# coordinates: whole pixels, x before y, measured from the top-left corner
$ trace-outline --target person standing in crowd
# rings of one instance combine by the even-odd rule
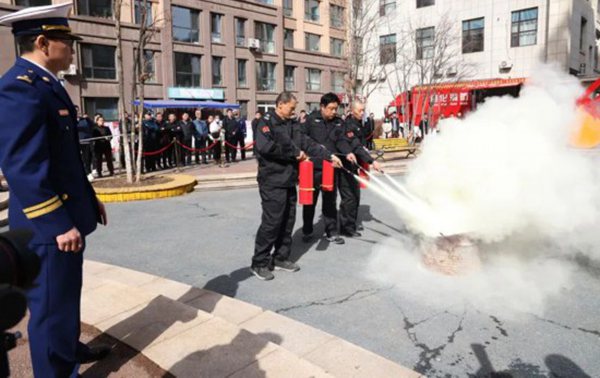
[[[310,156],[321,159],[330,159],[335,166],[341,166],[341,161],[322,146],[307,138],[296,123],[291,120],[297,101],[293,94],[284,91],[277,96],[275,110],[266,114],[258,124],[257,132],[258,170],[257,178],[261,200],[262,214],[261,223],[256,234],[255,248],[250,270],[260,280],[273,280],[272,269],[293,272],[300,270],[298,265],[289,260],[291,251],[292,235],[295,219],[297,193],[296,188],[298,177],[298,162],[305,160]]]
[[[209,131],[207,123],[201,119],[201,110],[197,109],[195,112],[195,118],[193,122],[194,123],[195,131],[194,137],[195,139],[195,160],[197,164],[200,164],[199,156],[203,157],[202,158],[202,163],[208,164],[207,157],[207,150],[206,150],[208,138]]]
[[[375,121],[374,114],[370,113],[368,118],[367,116],[366,121],[364,125],[364,131],[365,147],[370,150],[374,149],[373,148],[373,143],[375,127]]]
[[[258,109],[255,113],[254,119],[252,120],[251,124],[253,140],[254,145],[253,146],[253,156],[257,155],[256,147],[256,143],[257,127],[258,123],[262,117],[262,112]]]
[[[420,134],[421,134],[421,138],[424,138],[429,132],[429,126],[428,115],[425,113],[424,113],[421,120],[419,124]]]
[[[194,136],[195,132],[195,124],[191,121],[189,113],[185,112],[182,114],[181,126],[183,134],[183,138],[182,142],[187,148],[181,147],[183,165],[191,165],[192,157],[192,153],[189,149],[192,145],[192,140]]]
[[[220,165],[222,162],[222,127],[219,121],[218,116],[214,118],[211,114],[208,118],[207,122],[209,125],[209,138],[212,144],[214,144],[213,149],[213,157],[215,164]]]
[[[73,60],[73,42],[82,39],[71,33],[67,18],[73,4],[64,3],[53,5],[28,8],[0,17],[0,25],[11,27],[20,56],[0,80],[0,166],[11,189],[9,215],[10,229],[29,230],[33,235],[28,247],[40,258],[40,271],[27,293],[29,312],[28,337],[34,376],[48,378],[78,376],[79,364],[96,361],[108,355],[110,349],[106,347],[91,348],[80,342],[80,310],[85,238],[96,229],[97,223],[106,224],[106,212],[86,176],[78,144],[76,110],[68,94],[57,78],[59,71],[68,69]]]
[[[240,117],[236,111],[237,134],[236,141],[234,145],[235,147],[240,149],[241,160],[246,160],[245,140],[247,135],[246,124],[246,118]]]
[[[374,161],[365,146],[365,141],[361,134],[361,127],[365,106],[363,102],[359,100],[354,100],[352,104],[352,111],[345,123],[345,136],[352,151],[343,162],[346,170],[340,172],[339,183],[339,189],[341,198],[339,216],[341,234],[348,237],[361,237],[360,231],[361,227],[358,226],[358,211],[360,203],[360,185],[354,176],[358,174],[358,166],[363,162],[372,165],[375,170],[381,172],[381,168],[378,162]]]
[[[163,149],[171,144],[171,135],[167,126],[167,122],[164,119],[163,113],[159,112],[156,116],[155,120],[159,128],[158,136],[159,140],[159,149]],[[158,162],[159,169],[166,169],[172,167],[172,145],[171,147],[162,152],[159,157]]]
[[[301,110],[299,113],[299,123],[304,124],[306,122],[307,118],[307,114],[305,110]]]
[[[144,115],[144,121],[142,122],[143,148],[144,152],[153,152],[157,150],[159,145],[158,140],[159,126],[153,118],[152,113],[148,112]],[[157,156],[153,155],[144,156],[144,163],[146,172],[153,172],[157,170],[156,164],[157,160]]]
[[[183,143],[183,130],[181,122],[177,120],[177,117],[175,113],[170,113],[168,116],[168,120],[166,126],[169,131],[172,140],[174,139],[176,143],[175,144],[172,149],[172,155],[171,159],[175,166],[179,166],[180,163],[186,164],[183,158],[183,154],[182,149],[179,143]]]
[[[81,115],[79,113],[79,107],[75,106],[77,113],[77,128],[80,144],[80,149],[85,171],[89,179],[93,179],[93,176],[91,176],[92,169],[93,153],[93,147],[92,149],[93,141],[88,140],[93,138],[93,133],[94,125],[91,119],[85,113]]]
[[[237,122],[233,115],[232,109],[226,109],[226,116],[223,122],[223,127],[225,131],[225,140],[226,144],[225,151],[226,159],[227,163],[234,162],[236,161],[236,148],[232,147],[236,145],[238,136],[237,137],[238,127]]]
[[[391,120],[391,124],[392,138],[398,138],[400,134],[400,124],[397,113],[395,111],[392,115]]]
[[[112,135],[110,128],[105,125],[104,118],[101,116],[97,118],[96,125],[93,132],[93,138],[101,138],[94,141],[94,145],[95,167],[98,177],[103,177],[102,171],[103,167],[103,161],[105,159],[110,176],[114,176],[114,169],[111,143]]]
[[[340,104],[339,97],[334,93],[327,93],[321,97],[320,106],[320,111],[314,111],[308,117],[303,129],[306,135],[315,142],[323,146],[332,154],[340,153],[345,154],[349,153],[350,148],[344,136],[344,127],[342,121],[337,115],[338,108]],[[344,239],[339,237],[337,217],[336,193],[337,189],[337,171],[335,177],[332,191],[324,191],[321,186],[322,180],[322,160],[314,158],[314,180],[315,190],[313,196],[313,204],[303,206],[303,240],[307,242],[312,239],[313,227],[315,211],[320,192],[322,195],[322,213],[325,225],[325,236],[328,241],[337,244],[344,244]]]

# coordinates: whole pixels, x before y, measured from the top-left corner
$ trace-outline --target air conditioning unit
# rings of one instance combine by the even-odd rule
[[[77,66],[74,64],[70,64],[69,68],[67,70],[61,71],[59,72],[59,76],[63,77],[68,76],[76,76],[77,74]]]
[[[502,70],[508,70],[512,68],[513,66],[512,62],[506,61],[501,61],[499,65],[499,68]]]
[[[260,49],[260,40],[252,38],[249,38],[247,41],[247,45],[249,49],[253,49],[258,50]]]
[[[455,67],[449,67],[447,70],[446,75],[449,76],[453,76],[457,75],[457,68]]]

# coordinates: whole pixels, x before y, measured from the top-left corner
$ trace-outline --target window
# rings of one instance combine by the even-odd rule
[[[586,18],[582,17],[581,16],[580,29],[579,45],[579,49],[582,53],[584,50],[584,41],[586,32],[587,20]]]
[[[295,90],[295,73],[296,67],[286,65],[284,69],[285,86],[285,90],[287,91],[291,91]]]
[[[14,5],[26,7],[38,6],[51,5],[53,1],[49,0],[16,0]]]
[[[314,34],[310,33],[305,33],[305,50],[317,52],[320,51],[320,40],[321,36],[319,35]]]
[[[388,35],[380,36],[380,64],[383,65],[397,62],[396,61],[396,34],[390,34]]]
[[[173,6],[172,11],[173,39],[176,41],[198,43],[199,41],[199,11],[181,7]]]
[[[318,102],[308,102],[306,103],[307,107],[307,113],[309,114],[315,111],[319,111],[320,109],[320,103]]]
[[[434,54],[434,27],[429,27],[427,28],[417,29],[416,34],[416,48],[417,46],[416,57],[418,59],[425,59],[432,58]]]
[[[263,52],[274,54],[275,52],[275,47],[274,34],[275,26],[271,24],[262,23],[260,22],[256,22],[255,27],[255,35],[256,39],[260,40],[261,50]]]
[[[201,56],[197,55],[174,52],[175,64],[175,85],[181,87],[201,87]]]
[[[263,113],[261,114],[266,114],[267,112],[271,112],[275,111],[275,106],[273,103],[259,102],[257,105],[257,109]]]
[[[311,91],[320,91],[321,89],[321,70],[309,68],[307,68],[306,71],[306,90]]]
[[[292,17],[293,13],[293,0],[283,0],[283,11],[285,16],[288,17]]]
[[[379,12],[380,16],[385,16],[389,14],[396,9],[396,0],[379,0]]]
[[[214,43],[221,43],[222,41],[222,19],[223,15],[221,14],[215,13],[211,13],[211,41]]]
[[[532,8],[513,12],[512,13],[511,38],[511,47],[516,47],[534,45],[537,43],[537,26],[538,8]]]
[[[247,120],[248,116],[248,102],[250,101],[244,100],[239,100],[238,102],[240,106],[239,110],[239,114],[242,119]]]
[[[96,17],[111,18],[113,17],[112,8],[112,0],[78,0],[77,3],[78,14],[83,15]]]
[[[84,107],[86,112],[91,115],[98,113],[102,114],[106,121],[116,121],[119,119],[118,114],[118,98],[106,98],[92,97],[84,98]]]
[[[330,26],[332,27],[339,28],[343,28],[344,26],[344,8],[340,6],[335,5],[331,5],[330,8]]]
[[[261,3],[266,4],[273,5],[273,0],[257,0]]]
[[[247,87],[247,76],[246,72],[247,60],[242,59],[238,59],[240,60],[237,60],[237,83],[238,87]]]
[[[294,48],[294,30],[290,29],[285,29],[284,32],[284,47],[287,48],[291,49]]]
[[[235,18],[235,24],[236,42],[236,46],[245,46],[246,44],[245,38],[246,39],[245,35],[246,20],[241,18]]]
[[[333,38],[331,38],[330,45],[330,51],[331,55],[338,57],[342,57],[344,53],[344,40]]]
[[[319,22],[320,20],[320,13],[319,9],[320,3],[318,0],[306,0],[304,1],[305,5],[305,20],[311,21],[314,22]]]
[[[134,20],[136,24],[141,24],[142,20],[143,13],[144,7],[144,0],[135,0],[134,9]],[[152,13],[152,3],[147,0],[146,3],[145,17],[146,19],[146,26],[151,26],[153,22]]]
[[[96,79],[116,79],[116,73],[115,54],[116,48],[112,46],[89,44],[84,44],[82,47],[82,53],[83,73],[85,78]]]
[[[465,53],[480,52],[484,50],[484,18],[480,18],[476,19],[463,21],[462,26],[462,52]]]
[[[336,93],[341,93],[345,92],[344,83],[344,73],[342,72],[332,72],[332,91]]]
[[[276,89],[275,68],[276,64],[271,62],[256,62],[257,74],[257,91],[265,91],[274,92]]]
[[[221,57],[212,57],[212,84],[215,86],[219,86],[223,85],[222,68],[222,64],[223,58]]]
[[[154,57],[155,52],[151,50],[144,50],[143,59],[143,65],[144,73],[148,75],[146,82],[156,82],[155,70]],[[135,52],[136,54],[137,52],[137,48]]]
[[[416,3],[416,7],[419,8],[436,5],[435,4],[435,0],[417,0]]]

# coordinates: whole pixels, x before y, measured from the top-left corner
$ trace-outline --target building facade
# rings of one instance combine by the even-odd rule
[[[437,53],[441,48],[433,45],[451,42],[445,52],[447,61],[436,74],[436,83],[489,79],[512,79],[529,77],[540,62],[557,64],[563,71],[587,79],[598,76],[598,39],[600,35],[600,26],[597,0],[369,0],[377,3],[374,9],[380,19],[377,35],[368,42],[381,53],[370,64],[386,65],[385,75],[373,78],[381,83],[366,82],[378,86],[369,97],[369,110],[382,118],[385,106],[400,92],[399,85],[390,85],[394,70],[406,68],[404,63],[396,60],[411,57],[418,63]],[[428,84],[413,75],[409,81],[409,85]],[[447,38],[436,35],[441,29]],[[392,58],[389,53],[392,49],[396,59]],[[411,39],[410,43],[403,43],[407,37]]]
[[[298,109],[308,109],[316,107],[322,94],[329,91],[342,92],[345,67],[346,0],[264,0],[260,1],[214,0],[147,0],[148,25],[154,30],[151,40],[144,46],[147,71],[152,72],[144,90],[146,99],[195,99],[240,103],[242,114],[251,116],[256,109],[266,110],[273,107],[277,94],[285,89],[295,93],[299,101]],[[90,114],[100,112],[109,120],[117,118],[118,93],[115,52],[116,48],[115,23],[110,0],[75,0],[74,14],[70,22],[75,32],[84,38],[76,44],[74,65],[64,76],[64,84],[75,103]],[[126,107],[133,101],[132,95],[135,47],[139,37],[143,0],[124,0],[121,14]],[[0,26],[0,42],[6,47],[0,54],[0,73],[5,72],[14,62],[16,51],[10,28]],[[46,5],[66,0],[0,0],[0,15],[17,10],[24,6]]]

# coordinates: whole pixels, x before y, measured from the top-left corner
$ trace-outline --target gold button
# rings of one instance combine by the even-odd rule
[[[63,201],[67,200],[69,198],[68,194],[62,194],[62,195],[61,197]]]

